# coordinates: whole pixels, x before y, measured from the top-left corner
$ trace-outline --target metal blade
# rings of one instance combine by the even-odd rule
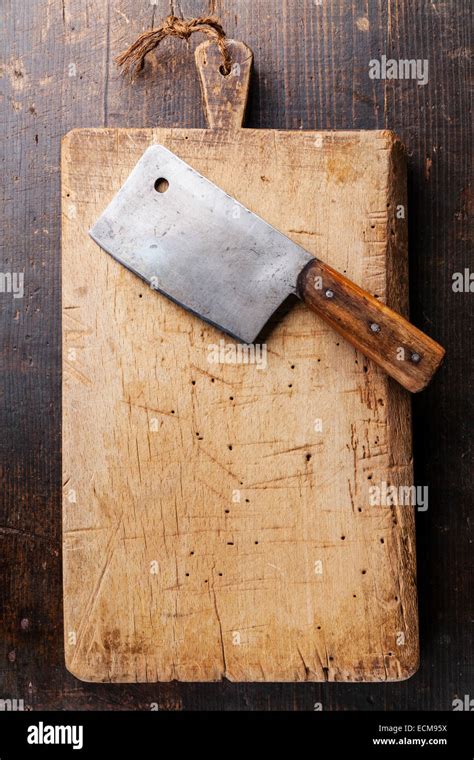
[[[200,317],[240,340],[249,343],[253,342],[273,313],[291,293],[295,293],[298,274],[313,257],[306,251],[202,176],[171,152],[160,145],[154,145],[147,149],[120,190],[90,231],[91,237],[106,251],[157,290]]]

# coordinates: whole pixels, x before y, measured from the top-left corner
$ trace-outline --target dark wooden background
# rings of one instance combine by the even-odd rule
[[[452,274],[469,266],[469,210],[470,120],[468,106],[470,0],[321,0],[227,0],[174,2],[176,15],[192,16],[217,12],[229,36],[245,40],[255,51],[255,69],[246,125],[254,127],[297,129],[359,129],[392,128],[404,139],[409,151],[411,302],[413,320],[447,347],[447,362],[428,391],[414,398],[416,483],[429,486],[429,510],[417,516],[422,668],[410,681],[396,684],[220,684],[93,685],[81,683],[64,669],[63,655],[61,563],[60,448],[60,252],[59,149],[61,136],[75,126],[204,126],[192,50],[198,42],[166,41],[158,59],[148,63],[144,78],[130,87],[119,76],[112,59],[142,31],[169,13],[171,2],[142,0],[3,0],[1,85],[3,218],[0,271],[25,271],[25,297],[21,300],[0,293],[1,495],[0,539],[1,557],[0,698],[21,698],[34,709],[148,709],[152,701],[164,709],[312,710],[315,702],[322,702],[324,710],[450,709],[454,698],[474,693],[469,601],[470,577],[469,503],[472,498],[472,294],[452,292]],[[384,54],[391,58],[429,58],[429,84],[420,87],[415,81],[372,81],[368,76],[368,60]]]

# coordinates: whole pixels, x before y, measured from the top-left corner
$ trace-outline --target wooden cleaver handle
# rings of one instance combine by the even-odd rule
[[[409,391],[416,392],[424,389],[442,362],[445,351],[439,344],[427,336],[401,316],[380,302],[367,292],[321,261],[314,259],[301,272],[298,279],[298,296],[317,314],[348,341],[377,364]]]

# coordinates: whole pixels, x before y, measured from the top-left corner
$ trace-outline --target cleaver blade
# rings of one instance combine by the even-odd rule
[[[414,392],[425,388],[445,355],[442,347],[372,295],[308,252],[223,191],[166,148],[155,144],[147,149],[122,187],[90,230],[91,237],[108,253],[158,291],[202,319],[241,341],[251,343],[255,340],[272,315],[289,295],[295,294],[324,321],[406,388]]]
[[[162,145],[152,145],[145,152],[122,187],[89,232],[91,237],[107,252],[154,288],[189,311],[241,341],[252,344],[275,311],[289,295],[296,292],[299,273],[313,258],[309,253],[201,175]]]

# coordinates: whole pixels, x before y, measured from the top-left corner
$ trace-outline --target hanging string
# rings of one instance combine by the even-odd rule
[[[114,59],[126,74],[134,74],[143,71],[146,55],[158,47],[158,46],[166,37],[177,37],[187,41],[193,33],[201,32],[216,42],[222,56],[222,73],[226,74],[230,73],[232,63],[226,42],[226,35],[219,21],[215,16],[201,17],[190,19],[182,19],[170,14],[157,29],[149,30],[141,34],[130,47]]]

